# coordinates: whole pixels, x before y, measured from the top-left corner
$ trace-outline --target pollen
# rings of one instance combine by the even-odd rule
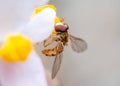
[[[5,41],[4,40],[2,47],[1,45],[0,53],[0,57],[6,62],[21,62],[26,61],[32,49],[32,44],[30,40],[22,35],[11,35],[13,36],[8,36]]]
[[[48,4],[50,5],[46,5],[39,7],[35,8],[34,14],[32,15],[35,15],[39,13],[45,9],[48,8],[50,8],[56,11],[56,7],[53,5]]]
[[[55,24],[60,22],[60,18],[56,16],[55,20]]]
[[[54,23],[56,24],[54,26],[58,23],[60,22],[60,18],[56,16],[55,19]],[[50,38],[53,34],[56,34],[55,27],[51,35],[50,34]]]

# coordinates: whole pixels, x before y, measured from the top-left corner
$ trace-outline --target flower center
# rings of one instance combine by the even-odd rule
[[[3,60],[7,62],[16,62],[25,61],[28,57],[28,56],[30,53],[32,49],[32,44],[30,40],[22,35],[11,35],[13,36],[8,36],[4,42],[0,50],[0,55]]]

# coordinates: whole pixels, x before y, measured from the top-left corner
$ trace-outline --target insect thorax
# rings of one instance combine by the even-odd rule
[[[61,32],[57,33],[57,37],[58,35],[61,41],[62,41],[64,46],[66,46],[68,43],[68,38],[69,36],[67,31],[65,32]]]

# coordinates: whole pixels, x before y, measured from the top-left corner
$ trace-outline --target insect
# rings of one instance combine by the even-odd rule
[[[53,48],[51,49],[46,49],[42,50],[42,53],[46,55],[47,56],[55,56],[55,59],[53,64],[52,73],[52,79],[54,79],[60,68],[62,60],[63,54],[62,52],[64,51],[64,47],[68,45],[69,39],[71,42],[71,46],[73,50],[74,51],[78,53],[85,51],[87,49],[87,45],[86,41],[83,40],[83,39],[75,37],[68,33],[69,26],[65,23],[63,21],[65,20],[61,19],[61,21],[55,25],[55,32],[57,33],[51,35],[53,36],[50,37],[51,41],[49,43],[45,43],[49,40],[48,39],[44,40],[43,45],[44,43],[44,47],[46,47],[50,45],[55,42],[58,44]]]

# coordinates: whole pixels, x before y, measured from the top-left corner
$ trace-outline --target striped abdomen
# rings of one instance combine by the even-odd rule
[[[52,49],[46,49],[41,52],[47,56],[56,56],[57,50],[56,52],[56,47]]]
[[[63,48],[62,48],[57,51],[57,47],[56,47],[52,49],[46,49],[41,52],[47,56],[56,56],[57,52],[61,53],[63,50]]]

